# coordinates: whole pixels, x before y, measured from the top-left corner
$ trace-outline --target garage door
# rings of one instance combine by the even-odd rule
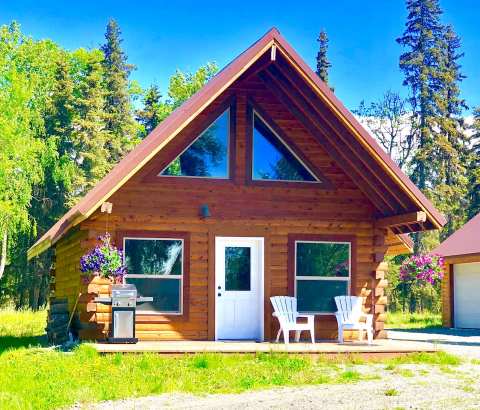
[[[480,263],[469,263],[465,264],[458,264],[454,265],[454,323],[455,327],[464,328],[480,328]]]

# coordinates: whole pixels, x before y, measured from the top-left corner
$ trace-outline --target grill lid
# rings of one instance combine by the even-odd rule
[[[133,284],[116,284],[112,285],[112,298],[124,298],[128,297],[135,298],[137,297],[137,290],[135,285]]]

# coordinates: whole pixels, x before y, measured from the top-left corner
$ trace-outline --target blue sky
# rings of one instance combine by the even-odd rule
[[[330,38],[331,81],[339,98],[351,109],[356,108],[362,99],[369,101],[379,98],[386,89],[403,91],[402,75],[398,68],[398,58],[402,50],[394,40],[403,32],[406,15],[404,0],[319,0],[310,2],[248,1],[233,3],[215,1],[203,2],[185,0],[180,2],[144,1],[38,1],[13,1],[1,0],[0,22],[5,23],[16,20],[21,24],[24,32],[36,38],[49,38],[69,49],[98,46],[102,42],[106,23],[110,16],[118,20],[123,32],[124,46],[130,62],[138,66],[132,77],[145,87],[154,82],[166,91],[168,80],[176,68],[192,71],[208,61],[215,61],[221,68],[270,28],[275,25],[306,61],[313,67],[317,50],[316,39],[320,28],[326,28]],[[454,25],[456,31],[462,37],[464,50],[463,71],[469,77],[462,83],[462,92],[470,106],[480,105],[480,65],[478,61],[480,51],[478,19],[480,12],[480,2],[473,0],[440,0],[444,13],[443,20]]]

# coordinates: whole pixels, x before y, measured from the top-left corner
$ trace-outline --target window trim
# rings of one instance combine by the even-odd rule
[[[150,240],[181,240],[183,245],[182,252],[182,276],[163,277],[159,279],[157,275],[128,274],[125,276],[145,278],[151,277],[160,280],[181,279],[180,304],[180,312],[166,312],[144,311],[137,311],[136,315],[138,319],[148,321],[154,321],[158,323],[167,323],[179,321],[187,321],[189,316],[189,299],[190,259],[190,235],[186,232],[143,231],[127,231],[117,232],[116,238],[116,242],[123,252],[125,249],[125,239]]]
[[[350,257],[349,266],[349,277],[322,277],[300,276],[300,280],[309,280],[332,281],[334,280],[347,282],[347,295],[352,295],[354,287],[356,275],[357,256],[356,241],[356,236],[350,235],[324,235],[306,234],[302,235],[290,234],[288,241],[288,287],[289,295],[296,297],[297,287],[296,265],[297,243],[334,243],[349,244]],[[332,316],[336,312],[302,312],[300,313],[313,314],[317,316]]]
[[[232,179],[231,171],[232,173],[232,157],[231,153],[232,139],[232,106],[228,105],[225,109],[222,110],[220,114],[216,115],[214,119],[210,122],[196,138],[192,141],[164,167],[158,172],[157,176],[163,178],[189,178],[196,179],[219,180],[223,181]],[[213,176],[204,176],[182,175],[161,175],[173,162],[187,151],[195,142],[199,140],[218,119],[225,114],[227,112],[227,122],[228,120],[227,129],[228,133],[227,138],[226,165],[227,174],[225,177]]]
[[[301,151],[295,144],[275,122],[255,101],[252,97],[249,97],[247,104],[246,151],[246,172],[247,184],[268,187],[281,186],[291,188],[335,189],[334,185],[324,176],[322,172],[305,157]],[[255,115],[259,116],[266,126],[280,141],[285,147],[307,170],[316,181],[269,180],[267,179],[254,179],[253,174],[254,157],[253,148],[254,118]]]

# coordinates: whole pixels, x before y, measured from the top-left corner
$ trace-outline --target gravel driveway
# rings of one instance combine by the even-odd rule
[[[288,408],[311,409],[373,409],[480,409],[480,335],[480,331],[466,330],[432,329],[427,330],[389,330],[389,337],[395,340],[411,340],[434,344],[438,348],[462,356],[465,361],[459,366],[409,365],[386,366],[382,364],[354,365],[354,369],[370,380],[341,384],[332,384],[253,391],[234,395],[211,395],[197,396],[185,394],[169,394],[101,403],[86,408],[98,410],[116,409],[125,410],[139,410],[164,408],[179,409],[283,409]]]

